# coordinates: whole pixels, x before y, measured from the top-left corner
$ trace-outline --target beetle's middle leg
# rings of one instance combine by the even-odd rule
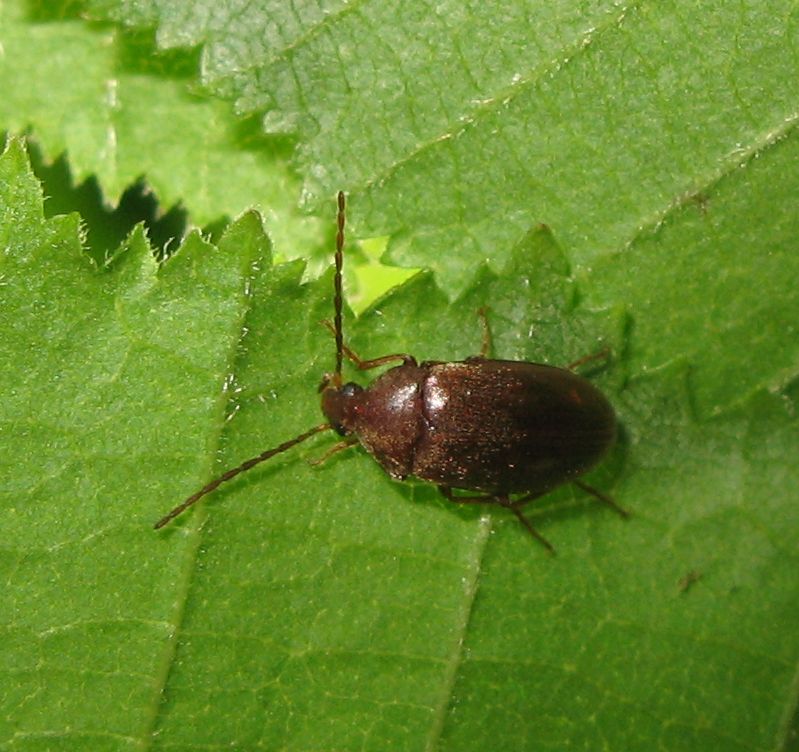
[[[493,343],[492,336],[487,316],[487,306],[482,306],[478,311],[482,327],[482,342],[479,358],[485,358],[489,356],[493,349]]]
[[[573,370],[587,363],[603,359],[607,360],[610,356],[610,351],[607,346],[598,352],[582,357],[566,366],[566,370]]]
[[[592,486],[580,480],[574,480],[573,483],[584,491],[592,495],[607,506],[614,510],[625,519],[630,517],[630,513],[626,510],[618,505],[613,498]]]
[[[546,547],[549,552],[554,554],[555,550],[551,543],[539,533],[522,513],[521,506],[525,503],[543,494],[539,493],[532,494],[512,502],[507,495],[498,495],[468,496],[462,497],[453,495],[451,487],[438,485],[440,492],[450,501],[463,504],[481,503],[486,504],[496,504],[510,510],[533,537]]]
[[[488,307],[483,306],[478,309],[477,313],[480,318],[482,330],[482,340],[480,354],[466,358],[466,362],[485,360],[489,357],[493,349],[493,342],[490,328],[487,317],[487,313]]]

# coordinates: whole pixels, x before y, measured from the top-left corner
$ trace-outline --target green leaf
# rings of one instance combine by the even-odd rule
[[[4,674],[0,726],[4,746],[14,741],[24,748],[55,744],[73,748],[136,745],[145,737],[156,706],[165,651],[175,618],[174,567],[192,554],[179,539],[159,553],[157,539],[142,525],[142,509],[153,514],[160,499],[182,493],[185,482],[208,467],[227,398],[223,390],[246,307],[245,284],[254,260],[265,254],[267,244],[255,215],[244,216],[228,233],[218,250],[191,235],[171,263],[159,269],[141,232],[137,230],[108,266],[98,270],[79,246],[77,215],[43,221],[41,196],[20,144],[14,141],[0,161],[0,190],[4,355],[0,369],[4,397],[0,409],[3,469],[2,514],[3,647],[0,662]]]
[[[588,306],[627,305],[640,334],[630,354],[633,373],[660,367],[681,356],[690,361],[696,411],[712,415],[764,388],[778,388],[795,377],[799,353],[794,311],[797,166],[796,129],[799,95],[794,38],[798,20],[792,2],[747,3],[739,8],[602,2],[576,13],[572,3],[443,4],[433,13],[415,3],[311,4],[92,0],[92,13],[155,28],[160,47],[202,46],[204,82],[237,102],[244,112],[266,112],[267,128],[297,134],[308,204],[345,186],[351,195],[354,234],[391,234],[388,258],[401,264],[432,269],[449,297],[463,293],[484,261],[501,272],[513,248],[536,222],[547,222],[576,275],[585,281]],[[739,194],[722,207],[708,198],[731,177]]]
[[[88,7],[99,16],[155,27],[159,44],[166,49],[198,44],[203,50],[203,81],[248,112],[265,112],[265,126],[270,132],[298,134],[305,200],[314,207],[343,187],[359,199],[352,213],[360,236],[391,235],[390,259],[406,266],[434,268],[450,294],[463,290],[484,258],[500,271],[513,247],[536,221],[550,224],[574,266],[585,267],[619,250],[656,225],[687,197],[703,191],[796,128],[799,96],[796,38],[799,20],[793,0],[715,4],[605,0],[587,3],[504,0],[497,2],[378,2],[247,0],[90,0]]]
[[[95,17],[122,20],[124,28],[80,21],[73,4],[6,1],[0,8],[0,129],[33,131],[49,159],[67,148],[76,182],[94,175],[111,202],[143,174],[167,207],[181,200],[197,225],[259,203],[281,257],[318,252],[331,209],[321,200],[343,186],[351,195],[352,235],[389,235],[392,259],[432,269],[347,326],[347,336],[364,356],[407,350],[422,358],[460,358],[480,347],[478,308],[487,303],[497,355],[565,363],[609,344],[615,358],[596,378],[621,413],[621,443],[592,480],[634,513],[628,523],[566,488],[531,509],[531,518],[559,551],[551,561],[508,514],[448,504],[424,484],[394,484],[357,448],[309,469],[334,439],[321,437],[231,483],[160,535],[150,524],[208,478],[320,421],[315,389],[332,360],[330,338],[317,321],[330,316],[330,278],[303,286],[300,265],[271,267],[258,217],[245,214],[216,247],[191,234],[174,258],[159,268],[140,230],[100,269],[81,251],[77,217],[43,219],[40,193],[15,142],[0,162],[1,405],[0,578],[0,748],[114,750],[129,747],[327,749],[797,749],[797,464],[798,341],[796,335],[797,140],[796,9],[788,0],[731,4],[618,3],[402,3],[86,2]],[[326,218],[300,223],[292,209],[302,189],[287,164],[294,141],[306,204]],[[200,59],[204,83],[253,115],[240,122],[194,85]],[[274,135],[259,134],[259,114]]]
[[[500,276],[485,267],[453,306],[429,273],[418,276],[345,328],[355,350],[367,356],[406,351],[423,358],[462,358],[480,349],[479,306],[488,305],[496,355],[564,363],[608,345],[615,357],[594,379],[618,408],[623,428],[620,444],[591,480],[633,513],[627,522],[571,487],[561,489],[530,509],[530,518],[558,549],[553,559],[503,510],[452,505],[423,483],[393,483],[361,449],[352,449],[313,469],[306,464],[336,441],[321,436],[228,484],[159,534],[152,522],[211,476],[320,422],[316,385],[332,364],[332,342],[319,321],[331,314],[331,278],[301,285],[302,265],[272,266],[260,221],[250,213],[230,227],[217,248],[191,234],[172,258],[159,267],[139,230],[104,268],[94,266],[81,249],[76,216],[43,219],[41,196],[18,141],[0,159],[0,323],[5,345],[0,367],[1,548],[0,746],[11,749],[445,749],[788,750],[795,746],[799,633],[797,465],[796,373],[772,391],[747,386],[718,410],[696,410],[729,376],[708,368],[699,391],[693,364],[706,362],[665,331],[656,369],[641,364],[654,345],[638,337],[656,318],[654,305],[610,265],[573,276],[559,239],[543,227],[526,234]],[[773,152],[723,181],[708,195],[707,210],[748,226],[746,191],[766,191],[781,160]],[[688,205],[661,232],[676,244],[693,233],[704,215]],[[644,268],[640,286],[650,289],[652,240],[643,238],[628,249]],[[796,309],[789,289],[776,288],[774,311]],[[740,337],[762,337],[763,322],[755,317]],[[733,306],[719,306],[728,326],[741,325]],[[725,364],[743,354],[721,351]]]
[[[296,208],[300,184],[289,166],[291,144],[285,139],[264,137],[257,120],[236,118],[228,104],[202,96],[193,80],[198,62],[196,53],[180,51],[158,56],[148,35],[101,25],[88,25],[77,17],[71,2],[39,4],[25,0],[9,0],[0,5],[0,132],[29,130],[42,147],[46,162],[67,150],[75,184],[99,181],[105,203],[116,204],[125,190],[143,176],[164,206],[187,207],[191,224],[205,226],[238,215],[252,206],[261,210],[280,257],[308,256],[323,246],[323,226],[313,218],[300,216]],[[322,262],[327,263],[326,244]]]

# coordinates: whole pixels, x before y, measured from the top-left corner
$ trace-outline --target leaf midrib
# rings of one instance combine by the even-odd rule
[[[207,516],[206,505],[200,504],[195,507],[187,523],[189,542],[178,582],[177,593],[172,618],[167,620],[172,628],[162,655],[162,663],[153,686],[152,706],[145,722],[142,734],[143,749],[151,749],[156,730],[161,724],[163,704],[162,700],[174,666],[180,637],[182,633],[186,610],[198,566],[199,553],[202,539],[202,532]],[[230,344],[223,374],[236,373],[239,357],[244,351],[241,344],[247,330],[247,320],[253,308],[253,296],[244,293],[242,284],[240,296],[241,305],[240,314],[231,329]],[[214,449],[208,454],[208,466],[203,477],[210,480],[214,459],[219,450],[226,423],[226,411],[232,397],[224,388],[224,375],[217,393],[216,419],[211,431]],[[270,262],[269,270],[273,269]]]
[[[454,688],[458,675],[458,670],[462,662],[468,628],[471,621],[485,551],[492,530],[492,518],[489,511],[480,516],[477,533],[474,539],[465,579],[464,597],[457,616],[456,626],[453,632],[453,639],[450,649],[450,656],[446,663],[442,684],[425,747],[426,752],[433,752],[438,748],[454,693]]]

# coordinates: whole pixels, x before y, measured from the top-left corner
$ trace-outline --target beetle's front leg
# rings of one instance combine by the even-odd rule
[[[358,441],[357,437],[353,436],[349,436],[343,440],[333,445],[322,455],[318,458],[313,460],[309,460],[308,464],[314,467],[321,465],[334,455],[353,446],[357,445]]]
[[[391,362],[400,361],[404,364],[417,365],[417,361],[413,356],[406,354],[392,354],[369,360],[365,360],[361,358],[346,344],[342,344],[342,351],[351,362],[360,370],[369,370],[386,364]],[[335,336],[335,329],[333,325],[328,319],[321,323]]]

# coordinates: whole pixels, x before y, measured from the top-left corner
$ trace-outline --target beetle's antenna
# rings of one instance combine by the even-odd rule
[[[337,195],[337,225],[335,258],[334,297],[334,321],[336,352],[336,364],[334,374],[334,386],[340,386],[343,355],[342,308],[342,276],[346,201],[344,191],[339,191]]]
[[[318,433],[332,428],[331,424],[325,423],[314,427],[296,437],[262,453],[257,456],[247,460],[238,466],[227,471],[190,496],[172,510],[154,525],[154,529],[160,529],[206,495],[215,490],[218,486],[270,458],[285,451]]]

